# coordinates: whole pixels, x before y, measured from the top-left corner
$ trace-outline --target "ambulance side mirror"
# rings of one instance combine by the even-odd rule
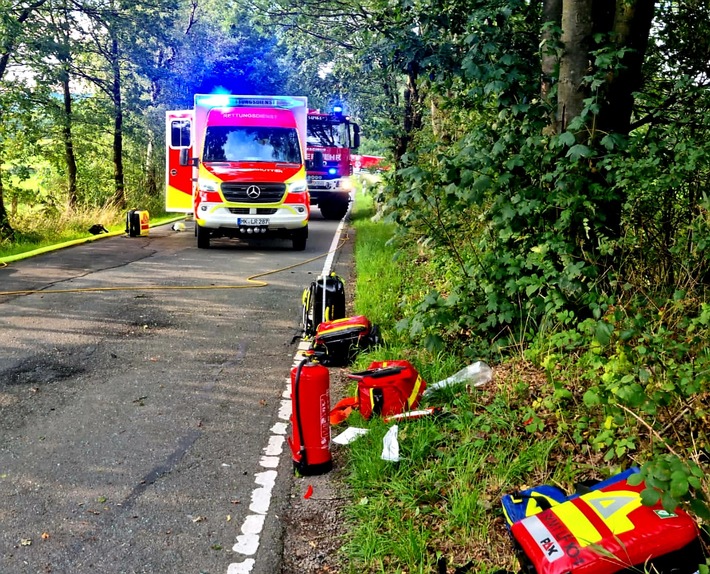
[[[179,164],[182,166],[198,166],[198,158],[191,158],[189,155],[190,150],[188,148],[184,148],[180,150],[179,157]]]

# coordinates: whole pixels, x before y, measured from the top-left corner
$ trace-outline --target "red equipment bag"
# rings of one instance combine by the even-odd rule
[[[364,419],[370,419],[372,415],[389,416],[399,414],[416,408],[426,387],[425,382],[414,367],[407,360],[393,360],[395,361],[372,362],[366,371],[348,374],[348,377],[358,382],[357,401],[358,407]]]
[[[326,366],[347,366],[359,351],[379,342],[378,330],[376,326],[371,324],[367,317],[360,315],[319,323],[311,346],[310,353],[316,356],[321,363]]]
[[[640,572],[652,572],[660,574],[693,574],[704,561],[697,526],[691,517],[681,509],[670,512],[664,510],[660,504],[650,507],[642,505],[640,493],[646,485],[632,486],[624,479],[575,497],[513,523],[510,528],[524,574],[610,574]]]

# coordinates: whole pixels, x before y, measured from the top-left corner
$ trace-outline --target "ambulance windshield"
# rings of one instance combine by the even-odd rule
[[[206,131],[203,158],[203,162],[278,162],[298,164],[302,163],[301,153],[296,129],[279,127],[253,127],[209,126]]]

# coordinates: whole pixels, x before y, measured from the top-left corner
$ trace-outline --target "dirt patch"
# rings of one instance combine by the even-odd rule
[[[84,369],[78,366],[42,357],[39,357],[26,360],[15,366],[6,370],[2,374],[3,383],[9,386],[19,385],[36,386],[44,385],[72,378],[82,373]]]

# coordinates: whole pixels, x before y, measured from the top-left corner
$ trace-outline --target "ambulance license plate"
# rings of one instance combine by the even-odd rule
[[[269,218],[238,218],[237,223],[240,226],[268,226],[269,222]]]

